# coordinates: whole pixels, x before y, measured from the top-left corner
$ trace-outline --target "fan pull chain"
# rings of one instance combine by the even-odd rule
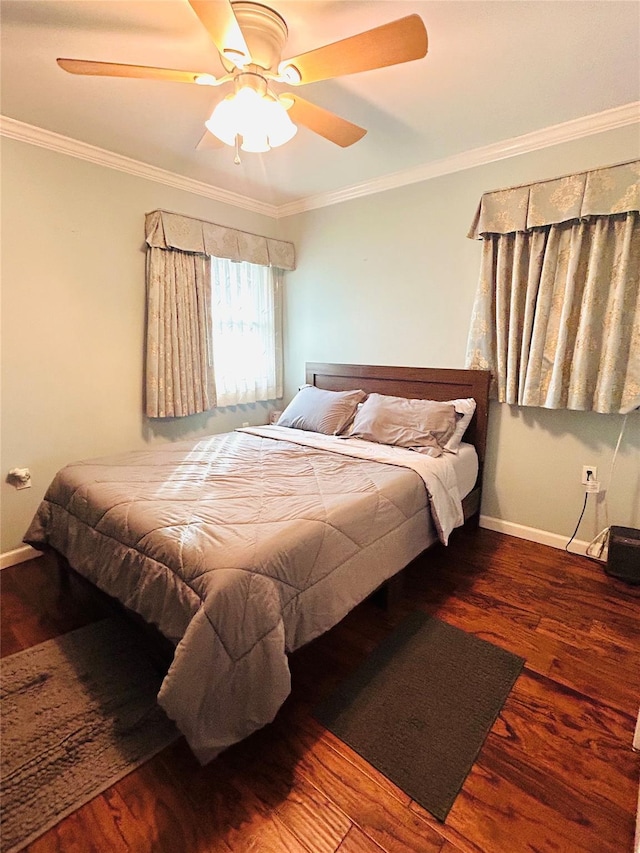
[[[240,139],[239,134],[236,134],[235,139],[235,150],[234,165],[241,165],[240,152]]]

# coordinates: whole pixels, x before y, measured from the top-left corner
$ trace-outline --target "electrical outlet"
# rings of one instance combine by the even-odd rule
[[[597,481],[597,466],[591,465],[584,465],[582,469],[582,474],[581,483],[586,486],[587,486]]]
[[[8,472],[7,482],[11,483],[17,490],[31,488],[31,474],[29,468],[13,468]]]

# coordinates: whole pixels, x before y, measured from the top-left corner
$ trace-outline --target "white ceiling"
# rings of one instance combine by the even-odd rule
[[[429,34],[429,52],[423,60],[301,87],[300,95],[368,129],[366,137],[345,150],[302,128],[291,142],[266,154],[244,154],[240,166],[234,165],[232,148],[196,152],[216,91],[190,84],[68,75],[55,64],[57,56],[223,73],[216,50],[186,0],[2,0],[1,7],[2,115],[266,204],[278,206],[323,193],[337,192],[387,176],[640,100],[640,4],[634,0],[413,0],[274,0],[270,4],[286,19],[290,35],[283,56],[292,56],[415,12],[421,16]]]

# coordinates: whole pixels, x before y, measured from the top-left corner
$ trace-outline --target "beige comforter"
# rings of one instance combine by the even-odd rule
[[[36,548],[51,546],[64,555],[75,569],[157,627],[176,644],[175,657],[160,690],[159,702],[176,722],[199,760],[205,764],[225,748],[272,720],[291,689],[287,653],[333,626],[353,607],[428,545],[429,505],[441,540],[463,519],[453,471],[448,461],[355,440],[346,441],[274,427],[221,435],[65,466],[54,479],[24,539]]]

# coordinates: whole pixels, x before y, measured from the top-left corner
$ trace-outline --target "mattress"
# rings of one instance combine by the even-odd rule
[[[459,447],[457,454],[450,454],[449,457],[454,469],[461,498],[466,497],[475,486],[479,469],[478,455],[474,446],[468,443],[462,442]]]

